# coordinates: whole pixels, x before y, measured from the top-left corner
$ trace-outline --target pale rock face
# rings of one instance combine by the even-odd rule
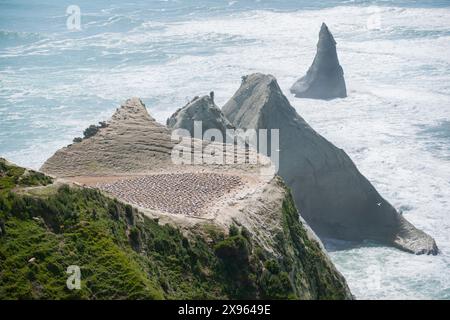
[[[158,220],[160,224],[175,224],[183,233],[206,237],[211,227],[227,234],[230,226],[236,224],[247,229],[255,243],[277,261],[285,259],[292,261],[292,275],[289,280],[301,299],[316,299],[322,296],[331,296],[337,294],[344,299],[353,299],[344,277],[337,271],[320,243],[302,220],[295,230],[300,233],[293,235],[285,222],[293,213],[284,207],[294,206],[289,192],[279,176],[260,174],[260,169],[271,164],[269,160],[256,164],[223,164],[176,165],[170,161],[170,154],[174,144],[171,140],[171,131],[166,127],[157,123],[148,113],[141,99],[134,98],[126,101],[114,114],[105,127],[100,129],[94,136],[59,150],[43,165],[42,170],[55,176],[61,181],[98,189],[119,200],[136,207],[145,215]],[[173,117],[174,123],[188,126],[192,119],[210,120],[210,124],[225,124],[223,128],[230,125],[213,103],[210,96],[196,99]],[[279,247],[280,234],[285,234],[282,242],[292,249],[285,250]],[[236,152],[248,155],[252,152],[236,148]],[[181,115],[193,111],[188,118]],[[214,144],[200,141],[204,146]],[[293,250],[299,246],[304,250]]]
[[[176,111],[167,121],[168,128],[172,129],[187,129],[190,133],[191,137],[194,137],[194,121],[201,121],[202,125],[202,129],[201,134],[203,135],[208,129],[216,129],[220,131],[225,142],[226,132],[227,129],[234,129],[234,127],[225,117],[220,109],[215,105],[212,94],[211,96],[196,97],[184,107]],[[201,139],[203,137],[197,137]]]
[[[343,70],[339,63],[336,48],[336,42],[325,23],[323,23],[319,34],[319,38],[316,55],[313,62],[306,75],[294,83],[290,90],[297,97],[303,98],[324,99],[343,98],[347,96],[346,87]]]
[[[301,214],[312,228],[319,236],[350,240],[374,239],[417,254],[437,254],[438,250],[434,240],[405,220],[375,189],[371,184],[358,170],[352,161],[344,151],[336,147],[312,129],[296,112],[282,92],[273,75],[253,74],[244,78],[240,88],[221,110],[236,128],[249,129],[279,129],[280,141],[280,175],[291,189],[297,206]]]
[[[78,176],[83,175],[139,172],[146,171],[165,166],[170,162],[173,145],[170,135],[170,131],[164,126],[156,122],[148,113],[142,101],[137,98],[131,98],[121,105],[107,123],[107,127],[101,128],[97,134],[78,143],[73,144],[59,150],[42,165],[41,171],[54,176]]]
[[[56,177],[64,177],[126,175],[143,174],[149,172],[160,172],[164,170],[175,170],[173,155],[174,147],[184,146],[192,158],[191,140],[187,141],[174,136],[169,128],[159,123],[149,115],[145,106],[139,98],[131,98],[121,105],[107,122],[105,127],[99,129],[96,134],[79,142],[60,149],[43,164],[40,171]],[[205,128],[222,123],[224,129],[232,125],[226,120],[220,122],[220,118],[209,119],[201,115],[215,112],[214,117],[221,115],[221,111],[214,105],[210,96],[197,99],[190,104],[196,115],[206,122]],[[222,142],[194,140],[200,142],[200,150],[207,151],[222,150],[225,159],[227,152],[234,152],[234,150],[228,150]],[[253,170],[258,170],[269,166],[270,160],[261,158],[255,151],[237,148],[234,154],[240,157],[250,156],[259,157],[261,166],[252,166]],[[226,166],[220,166],[221,170],[239,169],[250,170],[247,163],[237,163]],[[188,117],[180,116],[186,110],[182,110],[178,118],[184,125],[192,122],[186,121]],[[210,164],[203,162],[201,168],[211,166],[217,169],[214,163]],[[206,112],[202,107],[206,107],[210,111]]]

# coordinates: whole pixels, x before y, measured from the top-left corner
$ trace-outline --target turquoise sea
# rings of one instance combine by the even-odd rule
[[[379,299],[450,299],[450,1],[294,1],[254,0],[218,1],[207,0],[123,1],[52,1],[0,0],[0,155],[21,165],[37,168],[59,148],[68,144],[90,124],[107,119],[122,101],[132,96],[141,97],[154,117],[161,122],[194,96],[207,94],[214,89],[217,104],[223,105],[239,86],[242,75],[254,72],[270,73],[276,76],[282,88],[295,108],[315,129],[350,155],[360,169],[386,198],[416,225],[435,237],[442,254],[438,256],[415,256],[373,243],[356,244],[329,239],[325,244],[338,268],[346,277],[356,298]],[[290,85],[307,70],[314,56],[318,33],[321,22],[326,22],[338,42],[338,54],[345,73],[349,98],[330,101],[296,99],[288,93]],[[67,28],[67,7],[75,4],[80,10],[80,30]]]

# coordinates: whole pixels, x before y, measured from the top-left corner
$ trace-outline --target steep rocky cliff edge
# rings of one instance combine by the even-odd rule
[[[60,150],[43,165],[42,170],[53,177],[41,183],[21,184],[22,169],[5,162],[1,168],[0,217],[1,222],[0,253],[2,272],[0,279],[0,297],[7,298],[173,299],[216,298],[323,299],[352,299],[344,278],[335,268],[317,240],[300,220],[289,191],[279,177],[272,175],[260,175],[260,170],[267,162],[256,165],[174,165],[170,160],[170,151],[173,145],[167,129],[152,119],[139,99],[129,99],[97,134]],[[80,265],[82,277],[82,290],[66,290],[66,268],[70,265]],[[179,203],[186,203],[180,210]]]
[[[336,147],[312,129],[297,113],[283,94],[274,76],[257,73],[244,77],[239,89],[221,110],[236,128],[249,129],[279,129],[280,150],[279,154],[280,164],[279,174],[291,189],[296,203],[302,215],[315,232],[324,237],[352,240],[372,239],[394,246],[406,251],[418,254],[437,254],[438,250],[434,239],[411,224],[384,199],[358,170],[352,161],[344,151]]]
[[[192,137],[194,137],[194,121],[202,121],[202,127],[201,134],[203,135],[205,131],[212,129],[219,130],[225,142],[226,130],[235,128],[225,117],[219,107],[215,104],[212,95],[200,97],[196,97],[184,107],[176,111],[167,121],[168,128],[173,129],[183,128],[189,131]]]

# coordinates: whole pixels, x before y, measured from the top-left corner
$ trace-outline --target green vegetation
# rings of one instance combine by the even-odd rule
[[[10,164],[4,159],[0,157],[0,194],[4,194],[12,189],[17,186],[21,187],[32,186],[43,186],[52,183],[52,178],[49,177],[39,172],[34,171],[30,170]]]
[[[344,279],[336,270],[330,261],[326,259],[325,254],[317,242],[308,237],[306,229],[299,220],[299,216],[290,192],[283,202],[282,210],[283,214],[283,233],[277,235],[277,247],[283,255],[281,272],[277,274],[279,279],[271,282],[276,284],[275,288],[285,281],[286,274],[283,274],[283,270],[287,272],[296,289],[296,296],[300,298],[327,299],[347,299],[351,297]],[[272,266],[268,267],[273,270]]]
[[[323,253],[315,242],[308,241],[290,197],[286,198],[283,208],[283,232],[276,236],[281,256],[276,257],[257,246],[248,230],[232,225],[227,235],[213,224],[206,224],[198,230],[183,234],[179,229],[167,224],[162,226],[157,219],[151,219],[140,214],[132,207],[110,198],[93,189],[52,185],[29,189],[24,187],[48,184],[52,179],[33,172],[32,178],[23,179],[24,170],[3,165],[0,180],[6,187],[0,194],[0,299],[188,299],[245,298],[252,299],[263,298],[276,299],[299,298],[345,298],[345,290],[322,258]],[[70,265],[81,266],[81,290],[69,290],[65,284],[69,275],[65,272]]]
[[[105,128],[107,127],[107,123],[103,121],[96,125],[91,125],[83,131],[83,138],[79,137],[74,138],[73,141],[74,143],[78,143],[82,141],[83,139],[87,139],[97,134],[98,132],[101,128]]]

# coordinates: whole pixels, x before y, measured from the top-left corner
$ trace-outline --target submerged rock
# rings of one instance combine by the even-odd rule
[[[336,42],[325,23],[323,23],[319,34],[319,38],[316,55],[310,68],[308,69],[307,74],[294,83],[290,90],[297,97],[319,99],[324,99],[343,98],[347,96],[345,80],[344,81],[343,70],[339,63],[336,48]]]
[[[300,117],[284,95],[273,76],[261,74],[253,74],[244,78],[240,88],[222,109],[223,113],[237,128],[248,129],[279,129],[280,140],[279,173],[291,189],[297,206],[301,214],[312,228],[319,236],[350,240],[374,239],[416,254],[437,254],[438,250],[433,238],[413,226],[387,202],[358,170],[352,161],[344,151],[336,147],[316,132]]]

